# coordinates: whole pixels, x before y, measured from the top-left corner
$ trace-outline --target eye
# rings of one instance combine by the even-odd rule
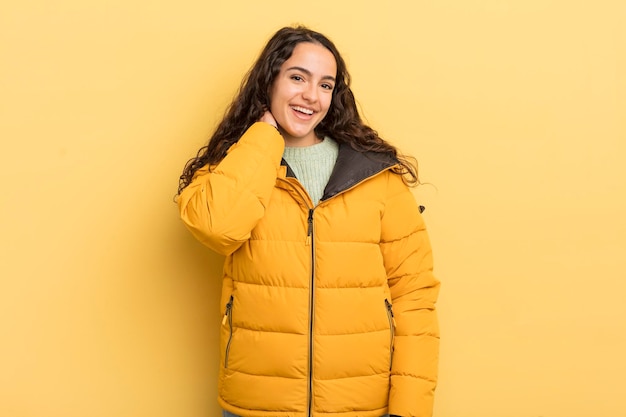
[[[303,81],[303,78],[301,76],[297,75],[292,75],[290,78],[295,81]]]
[[[322,83],[322,88],[329,90],[331,90],[331,92],[334,88],[335,87],[331,84],[325,83],[323,85]]]

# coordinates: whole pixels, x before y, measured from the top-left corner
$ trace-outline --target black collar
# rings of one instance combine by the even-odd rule
[[[386,169],[398,164],[398,160],[393,156],[388,154],[368,151],[364,152],[355,150],[348,144],[342,143],[339,146],[338,157],[328,183],[325,188],[324,194],[321,200],[325,200],[330,198],[377,174]],[[294,172],[283,158],[280,164],[286,166],[288,177],[295,177]]]

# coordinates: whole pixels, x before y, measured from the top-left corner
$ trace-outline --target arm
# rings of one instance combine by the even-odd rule
[[[255,123],[246,132],[229,150],[225,158],[214,167],[205,166],[195,173],[193,181],[182,191],[177,200],[182,220],[197,240],[220,254],[229,255],[249,239],[252,230],[263,216],[275,183],[284,147],[284,141],[274,126],[267,123]]]
[[[382,220],[382,230],[381,247],[391,293],[396,324],[389,407],[389,414],[407,417],[431,417],[437,377],[439,342],[439,331],[435,308],[435,304],[439,290],[439,282],[432,273],[433,263],[430,244],[424,223],[412,194],[397,175],[391,174],[389,182],[389,190],[387,202]]]

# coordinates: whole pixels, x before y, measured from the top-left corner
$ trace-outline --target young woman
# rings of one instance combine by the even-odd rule
[[[222,292],[221,363],[218,400],[226,416],[261,417],[330,417],[431,416],[436,383],[439,335],[435,309],[439,283],[433,275],[431,249],[421,214],[408,185],[418,183],[416,168],[360,120],[346,67],[334,44],[323,35],[303,27],[287,27],[278,31],[269,41],[242,84],[241,89],[207,145],[184,167],[177,199],[182,219],[196,239],[225,257]]]

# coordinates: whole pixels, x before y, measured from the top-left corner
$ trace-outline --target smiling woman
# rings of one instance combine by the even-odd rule
[[[275,118],[287,146],[299,147],[313,145],[322,141],[315,133],[314,128],[324,119],[331,105],[332,93],[336,79],[337,65],[334,57],[328,49],[316,43],[304,42],[298,44],[294,49],[290,58],[282,64],[279,74],[273,84],[270,101],[271,115]]]
[[[440,283],[433,275],[430,243],[420,211],[408,186],[418,183],[416,168],[359,118],[345,63],[333,43],[324,35],[303,27],[283,28],[271,38],[247,76],[239,93],[208,143],[183,169],[177,199],[182,220],[199,241],[226,257],[222,286],[221,363],[218,400],[226,416],[342,416],[346,417],[431,416],[436,385],[439,336],[435,308]]]

